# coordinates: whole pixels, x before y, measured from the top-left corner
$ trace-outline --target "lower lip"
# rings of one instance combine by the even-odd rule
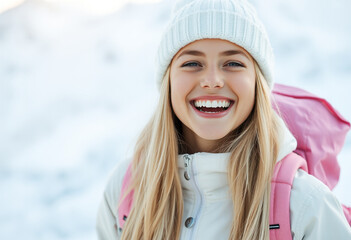
[[[228,114],[231,108],[232,108],[234,104],[235,103],[231,102],[229,107],[225,111],[213,113],[209,113],[200,111],[192,104],[191,105],[195,112],[200,116],[206,118],[219,118],[223,117]]]

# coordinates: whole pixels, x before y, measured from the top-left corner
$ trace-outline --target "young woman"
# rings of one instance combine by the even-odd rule
[[[271,108],[270,92],[273,82],[273,53],[264,28],[249,3],[242,0],[188,0],[176,2],[171,21],[163,36],[158,52],[157,65],[157,79],[160,89],[160,101],[153,116],[139,137],[133,158],[122,162],[117,166],[107,186],[98,216],[97,227],[99,239],[159,239],[227,239],[264,240],[269,239],[270,184],[275,164],[296,149],[296,141],[281,119]],[[306,240],[351,239],[351,230],[343,214],[340,204],[325,185],[299,169],[294,179],[290,202],[290,218],[292,239]],[[117,215],[122,182],[129,164],[132,164],[132,180],[129,190],[134,192],[132,209],[122,230]]]

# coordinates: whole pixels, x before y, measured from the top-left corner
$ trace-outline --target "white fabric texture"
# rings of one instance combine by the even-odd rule
[[[270,87],[273,87],[273,68],[274,60],[273,51],[264,26],[258,18],[256,12],[252,6],[248,1],[238,0],[193,0],[189,1],[179,0],[174,5],[170,21],[163,34],[159,45],[156,57],[156,80],[159,88],[165,72],[172,59],[181,48],[194,41],[207,38],[213,39],[216,38],[230,41],[242,47],[251,54],[251,55],[257,62]]]
[[[232,200],[230,199],[227,178],[227,165],[230,153],[196,153],[191,155],[192,161],[190,181],[184,179],[184,155],[179,155],[178,162],[179,173],[183,190],[184,206],[182,223],[185,223],[188,217],[194,217],[194,224],[190,229],[183,224],[181,231],[181,240],[194,239],[208,240],[219,239],[228,239],[232,217]],[[321,182],[314,177],[299,169],[293,183],[290,202],[291,226],[292,235],[294,240],[328,240],[333,239],[344,240],[351,239],[351,230],[342,211],[341,205],[331,191]],[[97,232],[100,240],[120,239],[120,233],[118,232],[117,207],[123,178],[130,161],[126,160],[119,163],[114,170],[107,185],[97,218]],[[281,147],[278,161],[284,157],[296,148],[296,141],[289,131],[281,121],[283,129],[281,136]]]

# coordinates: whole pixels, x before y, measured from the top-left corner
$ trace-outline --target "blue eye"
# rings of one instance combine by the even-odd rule
[[[183,63],[182,67],[195,67],[200,66],[201,68],[201,65],[199,63],[195,62],[189,62],[184,64]]]
[[[229,63],[225,64],[225,66],[234,67],[244,67],[241,63],[235,62],[227,62]]]

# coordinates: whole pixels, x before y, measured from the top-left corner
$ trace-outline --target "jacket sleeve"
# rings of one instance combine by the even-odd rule
[[[119,240],[121,236],[119,229],[117,207],[121,189],[123,178],[129,163],[129,161],[120,161],[117,165],[110,176],[103,195],[98,212],[96,222],[96,227],[98,238],[100,240]]]
[[[328,187],[314,177],[299,169],[294,180],[291,193],[290,204],[291,224],[292,236],[294,240],[328,240],[332,239],[345,240],[351,240],[351,228],[344,215],[341,205],[338,200]]]

